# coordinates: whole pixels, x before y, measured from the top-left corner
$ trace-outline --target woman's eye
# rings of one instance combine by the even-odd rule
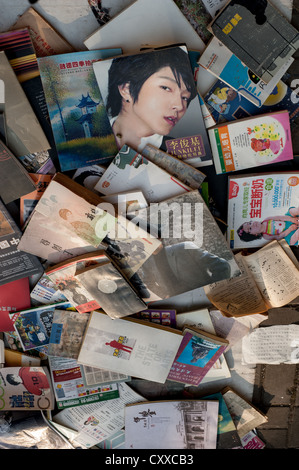
[[[167,86],[161,85],[161,88],[164,90],[170,91],[170,88]]]

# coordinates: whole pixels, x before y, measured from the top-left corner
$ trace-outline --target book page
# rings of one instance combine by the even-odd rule
[[[293,324],[287,325],[276,325],[269,327],[257,328],[247,335],[242,340],[242,349],[243,361],[247,364],[280,364],[284,363],[295,364],[299,362],[299,325]]]
[[[280,244],[275,240],[258,251],[244,258],[254,278],[256,283],[270,308],[279,307],[287,304],[298,296],[299,288],[299,271],[297,267],[292,261]]]
[[[214,283],[204,287],[205,293],[214,306],[221,311],[235,316],[238,315],[253,314],[265,312],[268,308],[263,299],[247,266],[241,253],[238,253],[235,258],[241,272],[240,276],[225,280],[220,282]]]

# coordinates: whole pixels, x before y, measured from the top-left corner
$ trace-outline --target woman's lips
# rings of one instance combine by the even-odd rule
[[[168,116],[164,117],[164,118],[168,124],[170,124],[173,128],[177,122],[177,117],[173,116]]]

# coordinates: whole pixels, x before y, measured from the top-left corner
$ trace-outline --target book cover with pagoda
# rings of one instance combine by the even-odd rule
[[[110,162],[117,152],[116,143],[93,71],[93,62],[122,53],[120,48],[91,51],[83,51],[38,58],[38,63],[57,151],[61,172],[80,168],[89,165],[106,163]]]

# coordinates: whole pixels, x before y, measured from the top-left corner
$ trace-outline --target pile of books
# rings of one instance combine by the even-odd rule
[[[292,166],[276,171],[280,163],[294,165],[291,129],[299,110],[293,92],[283,80],[299,46],[299,33],[269,1],[258,9],[255,2],[217,1],[213,10],[211,3],[167,0],[137,0],[113,17],[89,1],[101,27],[85,40],[86,50],[77,51],[31,6],[8,31],[0,34],[0,325],[2,410],[42,410],[47,423],[76,447],[178,449],[264,448],[265,444],[256,436],[255,427],[266,422],[268,417],[225,383],[231,376],[224,354],[233,346],[228,328],[219,328],[219,322],[236,322],[245,315],[267,314],[269,309],[284,307],[299,296],[298,262],[295,252],[299,242],[299,173]],[[185,399],[150,401],[129,386],[132,378],[162,384],[181,384]],[[209,185],[226,180],[227,219],[223,221],[217,215]],[[201,385],[222,380],[218,394],[201,394]],[[209,306],[203,309],[193,301],[200,292]],[[233,340],[239,341],[249,332],[245,327]],[[184,298],[189,308],[178,308],[178,300]],[[119,35],[124,24],[128,33]]]

